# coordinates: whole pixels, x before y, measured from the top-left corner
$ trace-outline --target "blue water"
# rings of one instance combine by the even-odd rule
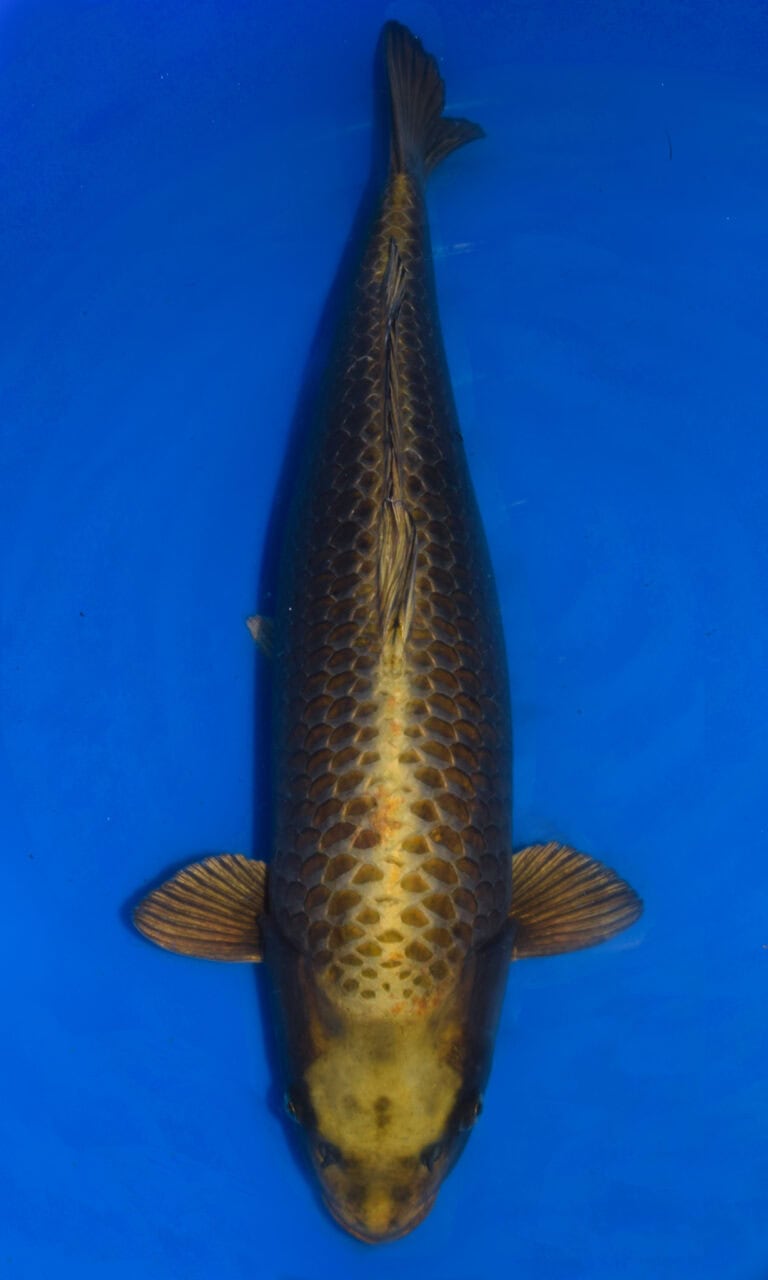
[[[215,1280],[424,1279],[616,1280],[764,1280],[768,1276],[766,800],[767,393],[768,19],[758,3],[658,0],[636,3],[239,3],[234,0],[6,0],[0,7],[0,397],[3,425],[3,957],[6,1043],[1,1059],[0,1275],[16,1280]],[[383,19],[409,20],[443,60],[451,107],[482,122],[489,138],[451,159],[432,182],[431,206],[443,323],[469,458],[489,534],[505,616],[516,720],[516,843],[561,837],[617,866],[646,898],[643,922],[596,951],[517,965],[512,974],[484,1116],[430,1218],[408,1239],[374,1251],[343,1236],[319,1209],[272,1106],[273,1086],[253,971],[165,956],[129,929],[125,906],[166,869],[215,850],[262,851],[264,742],[253,713],[267,674],[242,623],[256,602],[273,495],[315,331],[370,164],[371,54]]]

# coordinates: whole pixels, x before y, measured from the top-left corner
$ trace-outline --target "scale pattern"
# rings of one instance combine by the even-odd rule
[[[373,1014],[423,1011],[451,986],[469,949],[496,934],[506,918],[510,896],[510,734],[506,666],[492,572],[461,442],[439,329],[422,182],[400,173],[390,179],[359,268],[308,463],[290,517],[276,621],[276,824],[269,907],[285,937],[309,956],[319,980],[334,999]],[[393,239],[407,276],[398,316],[396,358],[405,500],[416,527],[417,550],[412,623],[402,652],[393,653],[381,639],[377,607],[377,554],[385,491],[385,277]]]

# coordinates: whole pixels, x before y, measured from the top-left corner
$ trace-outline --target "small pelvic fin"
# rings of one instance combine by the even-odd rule
[[[513,889],[510,916],[517,926],[513,944],[512,959],[559,954],[591,946],[607,939],[631,925],[642,914],[642,902],[633,889],[614,872],[599,862],[564,845],[549,843],[529,846],[515,855],[512,862]]]
[[[469,142],[484,137],[484,132],[481,127],[465,119],[442,117],[446,91],[435,58],[426,52],[421,42],[402,24],[391,20],[384,28],[384,45],[391,102],[392,120],[391,164],[394,170],[400,172],[422,167],[428,174],[452,151]]]
[[[259,615],[255,615],[246,619],[246,624],[253,639],[263,654],[268,658],[272,658],[274,654],[274,622],[272,618]]]
[[[259,962],[263,958],[259,920],[264,909],[266,874],[266,864],[240,855],[223,854],[189,865],[142,900],[133,913],[134,924],[143,935],[165,949],[186,955],[222,961]]]

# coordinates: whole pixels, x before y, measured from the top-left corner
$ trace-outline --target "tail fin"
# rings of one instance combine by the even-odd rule
[[[397,172],[421,167],[428,174],[451,152],[466,143],[485,136],[480,126],[461,118],[442,117],[445,100],[445,87],[434,57],[425,51],[421,42],[406,27],[392,20],[385,26],[383,35],[392,112],[392,135],[391,164]]]

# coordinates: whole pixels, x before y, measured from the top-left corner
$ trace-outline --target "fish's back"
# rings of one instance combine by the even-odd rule
[[[506,672],[493,579],[461,443],[439,330],[423,197],[419,184],[398,174],[389,184],[362,263],[311,464],[292,522],[278,614],[276,826],[270,907],[280,928],[307,955],[333,997],[372,1011],[422,1009],[452,983],[468,949],[499,931],[509,904],[509,729]],[[382,548],[385,520],[404,511],[414,539],[408,615],[399,643],[387,635],[382,613]],[[392,270],[400,277],[395,327],[392,323]]]

